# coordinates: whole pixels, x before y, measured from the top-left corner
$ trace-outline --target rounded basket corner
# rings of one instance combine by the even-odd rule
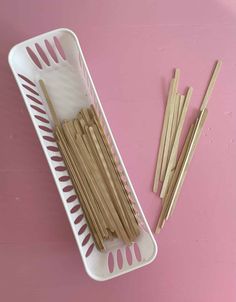
[[[8,56],[8,63],[11,68],[12,66],[14,53],[15,53],[17,47],[17,43],[16,45],[12,46],[9,51]]]

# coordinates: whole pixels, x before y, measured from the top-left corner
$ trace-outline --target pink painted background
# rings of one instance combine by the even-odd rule
[[[100,1],[83,0],[52,1],[2,0],[0,11],[0,89],[1,93],[0,114],[0,300],[6,302],[18,301],[23,302],[123,301],[178,302],[236,301],[236,80],[236,3],[232,0],[186,0]],[[160,208],[160,199],[151,192],[151,188],[168,82],[173,68],[177,66],[181,69],[181,91],[188,85],[194,86],[194,93],[188,117],[188,124],[192,120],[199,104],[215,59],[223,60],[223,68],[209,104],[209,116],[188,174],[174,215],[160,235],[156,237],[159,247],[158,257],[152,264],[144,268],[104,283],[93,282],[86,274],[54,183],[17,87],[7,63],[7,55],[10,48],[15,44],[31,37],[59,27],[68,27],[75,31],[79,38],[90,70],[128,171],[150,226],[154,228]]]

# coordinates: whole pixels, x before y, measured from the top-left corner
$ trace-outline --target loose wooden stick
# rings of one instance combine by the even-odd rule
[[[183,146],[174,174],[169,187],[168,190],[166,197],[167,201],[168,201],[171,196],[176,182],[181,168],[189,146],[189,144],[191,140],[194,128],[194,124],[192,124],[189,129],[188,133]],[[175,203],[173,206],[170,214],[172,214],[175,206]],[[168,217],[167,218],[168,220]]]
[[[176,131],[177,129],[179,120],[180,108],[180,103],[181,97],[180,93],[177,93],[178,99],[177,97],[176,107],[177,105],[176,109],[177,113],[175,114],[177,115],[176,120]]]
[[[162,164],[161,169],[161,175],[160,180],[163,181],[166,173],[168,158],[169,160],[170,151],[172,147],[171,145],[172,139],[171,135],[171,131],[174,115],[174,109],[176,100],[176,96],[178,89],[180,74],[180,70],[177,68],[175,71],[173,88],[172,92],[170,108],[168,123],[166,134],[164,151],[163,156]]]
[[[173,206],[177,199],[176,199],[179,193],[183,183],[185,177],[195,149],[201,134],[202,128],[206,119],[207,115],[207,109],[204,109],[200,114],[199,119],[198,121],[194,132],[185,158],[177,181],[173,193],[171,200],[169,201],[170,205],[167,209],[166,216],[168,218],[171,211]]]
[[[177,130],[179,122],[178,114],[182,115],[181,114],[180,108],[181,104],[180,103],[181,99],[181,95],[179,94],[177,94],[176,97],[177,97],[173,121],[172,132],[173,130],[172,137],[172,145],[171,143],[172,148],[173,148],[175,137]],[[177,160],[178,150],[179,142],[179,138],[177,141],[177,146],[175,149],[175,150],[173,158],[173,166],[171,172],[170,170],[169,183],[174,173]],[[171,153],[172,149],[170,149],[170,153]],[[170,158],[170,154],[169,155]],[[169,184],[168,185],[169,187]]]
[[[207,106],[208,102],[213,90],[215,84],[219,73],[221,68],[222,63],[221,61],[217,61],[215,65],[214,69],[207,88],[203,99],[202,102],[200,109],[200,111],[203,111]]]
[[[175,94],[176,92],[177,94],[179,84],[180,74],[180,69],[178,68],[175,69],[174,77],[176,80]]]
[[[183,161],[185,157],[188,146],[193,132],[194,125],[192,124],[189,130],[183,147],[181,153],[180,157],[178,161],[177,166],[175,170],[174,174],[169,185],[167,194],[163,201],[163,205],[160,216],[158,220],[158,221],[155,232],[158,233],[163,225],[164,221],[167,218],[163,215],[165,214],[164,208],[164,204],[165,205],[168,203],[171,196],[179,174]]]
[[[186,158],[186,152],[188,151],[189,145],[190,144],[194,129],[194,124],[192,124],[189,130],[183,146],[181,152],[174,174],[172,178],[169,186],[168,191],[163,201],[163,205],[160,216],[159,217],[155,232],[159,234],[160,230],[163,226],[166,219],[168,219],[166,216],[166,208],[170,203],[170,199],[172,195],[174,189],[179,176],[179,174],[185,158]]]
[[[191,126],[179,159],[177,166],[173,175],[168,189],[167,194],[164,199],[164,204],[158,222],[156,231],[158,231],[164,226],[165,220],[169,218],[175,207],[177,199],[181,189],[185,176],[196,146],[200,136],[203,125],[206,119],[207,113],[207,109],[206,109],[209,99],[211,95],[218,75],[222,64],[220,61],[217,61],[203,99],[201,104],[199,117],[197,119],[194,126]],[[182,113],[181,104],[179,110],[179,121],[181,121]],[[168,174],[168,168],[167,166],[166,175]],[[164,179],[163,188],[165,183]]]
[[[174,77],[174,81],[172,93],[171,97],[169,110],[168,115],[168,121],[165,139],[165,143],[164,148],[162,161],[161,170],[160,180],[163,181],[165,176],[168,159],[169,150],[170,146],[171,136],[171,132],[172,124],[173,120],[175,99],[176,89],[176,80]]]
[[[53,104],[46,88],[44,81],[41,78],[39,81],[40,86],[42,90],[46,100],[48,104],[49,109],[54,123],[56,125],[54,126],[58,126],[60,123],[60,122],[58,118],[54,109]]]
[[[178,110],[179,106],[180,94],[177,93],[176,96],[175,101],[174,112],[172,125],[171,134],[171,142],[169,152],[169,156],[170,158],[171,151],[174,143],[175,137],[177,131],[178,125]],[[175,163],[172,165],[175,166]],[[176,162],[176,159],[175,160]]]
[[[167,102],[163,123],[162,130],[159,147],[156,165],[154,180],[153,187],[153,192],[156,193],[157,193],[158,189],[159,179],[161,171],[161,167],[163,158],[163,154],[165,142],[166,133],[168,124],[169,114],[170,106],[171,102],[174,79],[172,79],[170,83]]]
[[[181,134],[187,111],[188,107],[192,94],[193,89],[190,87],[187,92],[185,100],[183,109],[181,115],[180,121],[177,129],[175,138],[171,153],[167,168],[165,177],[162,188],[160,196],[162,198],[164,198],[167,190],[170,178],[171,172],[172,168],[173,170],[173,165],[175,158],[178,146],[179,139]]]
[[[185,95],[180,95],[179,106],[178,119],[178,123],[179,123],[183,107],[185,98]]]

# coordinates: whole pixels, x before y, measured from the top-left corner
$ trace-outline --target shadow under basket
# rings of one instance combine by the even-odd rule
[[[92,278],[99,281],[107,280],[141,267],[153,261],[157,253],[157,246],[143,213],[125,168],[108,123],[90,75],[77,38],[73,32],[67,29],[58,29],[28,40],[13,47],[9,54],[9,63],[24,100],[47,160],[59,192],[87,273]],[[40,78],[47,84],[47,88],[58,116],[60,120],[73,119],[80,109],[93,104],[99,118],[113,154],[117,167],[138,217],[140,228],[140,234],[136,241],[128,246],[117,239],[106,242],[106,252],[99,252],[96,248],[78,199],[75,192],[55,139],[53,135],[53,125],[48,106],[42,95],[39,84]]]

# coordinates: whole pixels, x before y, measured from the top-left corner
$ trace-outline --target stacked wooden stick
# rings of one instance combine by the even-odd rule
[[[174,209],[189,165],[200,136],[202,128],[207,116],[207,105],[221,67],[221,62],[217,61],[203,99],[199,111],[198,115],[195,121],[190,127],[178,159],[179,142],[188,107],[192,94],[192,87],[188,88],[186,95],[180,95],[178,92],[178,87],[180,74],[180,70],[176,69],[174,76],[171,80],[169,90],[166,108],[165,112],[159,149],[156,166],[153,188],[153,192],[157,194],[159,182],[160,180],[162,183],[162,187],[160,192],[160,196],[163,200],[161,213],[156,228],[156,232],[159,232],[163,227],[165,222],[171,215]]]
[[[75,119],[68,121],[60,122],[57,116],[44,83],[41,79],[39,83],[48,105],[55,126],[54,133],[59,147],[75,189],[78,196],[96,245],[100,251],[105,250],[105,240],[117,237],[127,244],[131,244],[140,233],[138,222],[134,209],[118,170],[107,139],[95,110],[93,106],[81,110]]]

